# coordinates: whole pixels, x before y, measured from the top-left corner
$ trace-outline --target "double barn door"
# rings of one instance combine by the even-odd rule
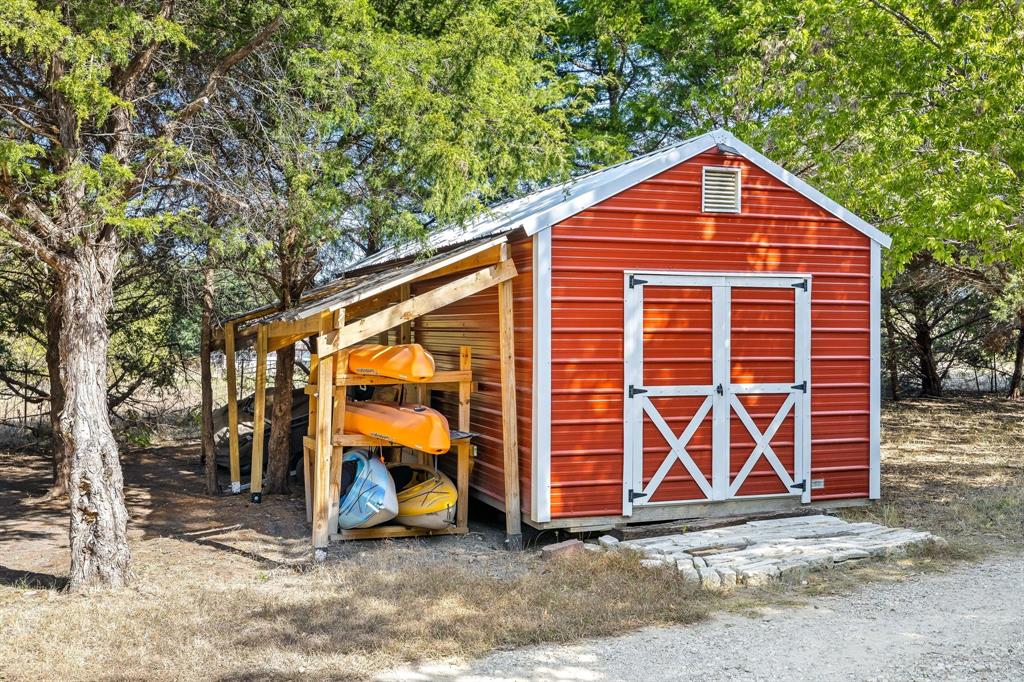
[[[763,497],[795,496],[810,502],[810,277],[784,276],[633,273],[625,277],[625,437],[624,514],[632,515],[633,507]]]

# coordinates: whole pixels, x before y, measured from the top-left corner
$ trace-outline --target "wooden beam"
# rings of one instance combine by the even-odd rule
[[[257,336],[256,349],[257,356],[255,384],[254,407],[251,476],[250,489],[251,499],[255,504],[261,502],[263,466],[265,418],[266,378],[267,352],[267,327],[260,325]]]
[[[332,419],[333,411],[334,356],[318,354],[317,384],[320,389],[317,402],[317,418],[315,439],[313,506],[313,525],[312,540],[315,559],[319,560],[327,557],[325,553],[331,531],[329,525],[330,503],[330,462],[334,448],[331,442],[333,431]],[[320,317],[323,324],[320,340],[332,327],[332,316],[328,313]]]
[[[412,329],[412,325],[411,321],[406,321],[399,326],[398,333],[398,345],[410,344],[413,342]],[[411,284],[403,284],[398,291],[398,300],[401,302],[407,301],[411,296]]]
[[[480,268],[500,262],[502,258],[502,244],[497,244],[485,250],[449,265],[430,272],[417,278],[414,282],[428,281],[468,270]]]
[[[513,260],[506,260],[497,265],[476,272],[409,299],[344,327],[329,335],[321,335],[318,340],[318,354],[322,358],[376,334],[396,326],[500,283],[505,282],[516,276],[517,272]]]
[[[312,523],[313,460],[316,446],[315,441],[317,402],[316,385],[318,366],[318,357],[314,354],[310,355],[309,375],[305,391],[308,396],[308,416],[307,435],[304,439],[303,456],[304,492],[307,523]]]
[[[329,472],[330,477],[329,486],[329,503],[328,524],[331,534],[338,529],[338,521],[340,501],[343,451],[341,447],[336,447],[332,445]],[[335,386],[332,419],[334,431],[340,431],[344,430],[347,396],[347,386]],[[336,376],[340,367],[348,369],[348,351],[343,351],[335,356],[334,371]]]
[[[504,249],[505,243],[497,244],[482,244],[466,252],[455,253],[434,264],[435,269],[425,272],[418,276],[413,272],[395,281],[384,281],[379,284],[361,300],[347,303],[344,307],[349,308],[348,319],[353,320],[366,313],[360,306],[367,302],[372,309],[381,296],[393,296],[398,287],[411,281],[432,278],[475,267],[494,261],[493,254],[496,247]],[[236,325],[236,345],[240,340],[250,338],[256,333],[253,325],[242,329],[237,328],[245,323],[280,312],[279,304],[271,304],[229,320]],[[349,271],[346,276],[353,278],[394,268],[394,263]],[[327,291],[320,290],[306,293],[299,300],[300,305],[336,294],[337,290]],[[503,259],[506,251],[498,250]],[[309,318],[316,319],[316,313],[312,313]],[[401,263],[405,267],[414,263]],[[215,340],[219,339],[219,335],[215,335]]]
[[[302,341],[308,337],[308,334],[304,333],[290,336],[280,337],[271,336],[268,340],[268,351],[273,352]]]
[[[222,341],[226,342],[226,335],[228,326],[231,326],[236,332],[236,339],[239,335],[237,333],[237,327],[251,321],[279,312],[278,306],[266,306],[237,317],[225,322],[222,329],[215,329],[213,338],[216,346]],[[245,336],[250,336],[254,330],[246,333]]]
[[[350,322],[376,312],[387,306],[395,303],[401,300],[400,295],[400,290],[401,286],[397,286],[369,298],[356,302],[346,306],[346,319]]]
[[[234,323],[228,323],[224,330],[226,366],[227,397],[229,437],[229,459],[231,490],[234,495],[241,492],[239,447],[238,434],[238,414],[236,376],[236,362],[234,340]]]
[[[514,332],[512,280],[505,280],[498,285],[499,313],[499,346],[501,385],[503,452],[506,524],[506,546],[511,550],[521,550],[523,546],[522,541],[519,469],[518,431],[516,401]]]
[[[354,540],[394,538],[467,534],[468,528],[447,527],[439,530],[416,528],[394,525],[383,525],[369,528],[353,529],[345,530],[331,536],[330,540],[340,540],[345,541]]]

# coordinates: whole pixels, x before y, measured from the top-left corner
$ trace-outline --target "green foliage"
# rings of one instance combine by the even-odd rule
[[[152,392],[176,387],[182,378],[183,370],[195,355],[198,347],[198,328],[193,318],[196,312],[188,295],[191,281],[168,275],[169,244],[165,241],[124,255],[117,278],[113,308],[108,317],[110,340],[108,355],[108,403],[116,412],[126,407],[144,410],[144,402]],[[0,301],[0,382],[7,387],[6,393],[38,402],[48,398],[46,355],[45,301],[52,295],[50,279],[44,267],[14,250],[0,256],[0,288],[4,294]]]
[[[728,125],[733,121],[735,104],[728,95],[735,68],[756,38],[746,26],[764,24],[762,3],[714,3],[703,0],[559,0],[563,18],[558,24],[559,41],[555,55],[561,73],[574,79],[572,94],[578,108],[572,117],[579,151],[578,164],[587,167],[623,160],[634,153],[648,151],[668,140],[684,138],[712,127]]]
[[[1022,11],[1019,5],[995,3],[873,2],[818,3],[798,1],[774,3],[773,15],[791,18],[784,32],[771,32],[774,21],[761,26],[762,48],[743,62],[736,75],[739,90],[774,114],[766,122],[753,118],[738,127],[740,132],[765,143],[794,168],[803,170],[832,195],[895,236],[890,262],[897,270],[923,249],[943,261],[979,268],[999,261],[1019,265],[1024,254],[1020,223],[1024,210],[1024,141],[1018,133],[1024,123],[1024,92]]]
[[[667,138],[679,138],[717,126],[727,126],[896,238],[887,260],[893,273],[924,249],[940,260],[980,270],[1000,261],[1018,267],[1024,258],[1024,136],[1024,70],[1024,12],[1018,3],[961,3],[856,1],[774,0],[746,3],[710,3],[699,0],[561,0],[563,14],[559,58],[562,71],[578,76],[576,95],[589,103],[585,113],[573,120],[584,160],[615,161],[631,150],[643,150]]]
[[[251,108],[212,110],[217,138],[205,141],[218,172],[228,176],[233,200],[213,197],[218,219],[233,227],[248,258],[242,268],[262,277],[280,300],[294,301],[328,260],[348,261],[398,240],[422,238],[431,225],[463,222],[490,203],[548,178],[566,174],[567,128],[561,84],[548,61],[538,58],[555,14],[549,0],[494,0],[485,2],[390,6],[386,3],[340,0],[290,23],[271,58],[244,66]],[[233,142],[224,145],[224,130]]]

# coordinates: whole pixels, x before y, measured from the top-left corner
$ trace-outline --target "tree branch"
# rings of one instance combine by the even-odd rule
[[[114,93],[126,100],[131,98],[139,81],[151,62],[154,54],[159,46],[158,42],[154,40],[133,57],[126,67],[114,77]],[[173,12],[174,0],[164,0],[154,18],[168,20]]]
[[[230,53],[213,68],[206,82],[194,99],[184,106],[168,124],[156,142],[170,140],[174,138],[181,126],[198,113],[208,102],[217,89],[220,81],[232,68],[268,41],[283,23],[283,13],[279,13],[247,43]],[[133,195],[140,189],[150,171],[160,158],[158,151],[150,157],[136,174],[135,181],[126,194]],[[105,228],[105,233],[110,228]]]
[[[269,40],[283,23],[283,13],[279,13],[274,19],[256,34],[251,41],[232,52],[214,67],[199,94],[183,108],[169,125],[164,137],[171,137],[181,125],[197,113],[207,103],[218,87],[218,81],[228,73],[234,66],[247,57]]]
[[[941,49],[941,45],[933,38],[931,34],[918,25],[905,14],[887,5],[879,0],[869,0],[871,4],[887,13],[896,19],[913,33],[927,41],[933,46]]]
[[[54,269],[59,269],[61,262],[60,257],[46,245],[44,241],[30,231],[21,226],[18,222],[0,210],[0,223],[17,243]]]

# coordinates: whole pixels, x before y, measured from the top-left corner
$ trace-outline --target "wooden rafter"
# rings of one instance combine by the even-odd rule
[[[472,273],[422,294],[396,304],[384,310],[345,326],[328,335],[321,335],[318,340],[317,355],[324,357],[381,332],[401,325],[425,314],[495,285],[509,280],[518,275],[514,263],[510,258],[498,264]]]

